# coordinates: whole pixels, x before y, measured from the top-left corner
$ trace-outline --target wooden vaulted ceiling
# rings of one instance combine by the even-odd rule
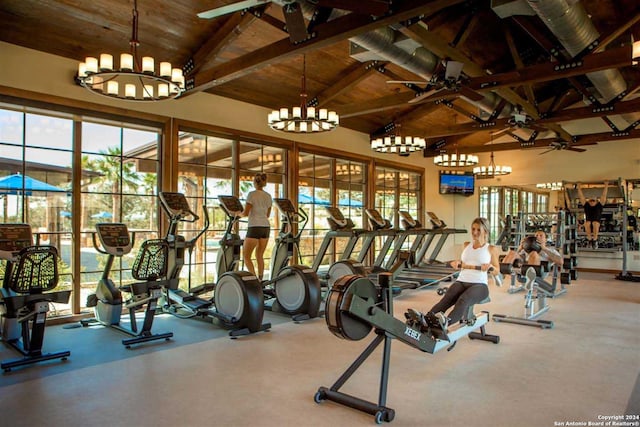
[[[203,91],[270,108],[299,105],[304,56],[306,60],[306,87],[309,100],[340,113],[342,126],[377,136],[400,124],[401,133],[427,137],[427,157],[442,151],[477,152],[514,149],[576,148],[640,136],[634,117],[640,118],[640,99],[635,99],[640,83],[640,70],[631,64],[631,35],[640,40],[640,3],[636,0],[580,0],[599,35],[597,46],[573,58],[536,14],[499,17],[495,7],[526,4],[526,0],[367,0],[298,0],[313,16],[305,14],[304,28],[287,33],[287,19],[283,12],[283,0],[211,19],[199,19],[197,13],[237,2],[214,0],[138,0],[140,53],[185,66],[190,89],[184,96]],[[66,0],[3,0],[0,4],[0,40],[76,60],[106,52],[116,54],[127,51],[131,32],[133,0],[108,0],[97,2]],[[463,62],[461,86],[484,96],[491,91],[498,97],[493,110],[483,112],[458,94],[442,90],[415,103],[409,103],[428,88],[425,84],[388,84],[389,80],[425,80],[394,62],[371,55],[351,55],[362,50],[349,39],[383,27],[392,27],[398,40],[422,46],[443,60]],[[609,103],[600,106],[587,73],[616,68],[624,79],[626,91]],[[525,122],[514,126],[514,109]],[[301,41],[300,31],[309,35]]]

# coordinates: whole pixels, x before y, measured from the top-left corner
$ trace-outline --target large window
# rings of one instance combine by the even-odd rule
[[[211,135],[182,131],[179,136],[178,161],[178,191],[184,193],[191,207],[201,218],[196,223],[183,223],[178,231],[188,240],[193,238],[203,229],[205,213],[208,217],[210,224],[207,230],[198,240],[191,254],[186,254],[185,266],[181,272],[181,288],[187,288],[189,272],[193,286],[217,281],[217,261],[220,241],[223,236],[229,220],[217,201],[219,195],[235,195],[244,203],[249,192],[253,190],[253,178],[258,173],[267,173],[268,184],[264,189],[274,197],[285,197],[287,151],[281,148],[268,146],[257,142],[247,142]],[[271,233],[272,239],[279,227],[279,217],[273,209],[272,214],[272,222],[274,229]],[[237,231],[243,239],[246,232],[246,221],[241,221]],[[269,245],[265,254],[265,260],[270,259],[273,245]],[[235,181],[239,190],[234,193]]]
[[[299,206],[309,215],[309,222],[301,237],[300,252],[303,264],[312,265],[315,257],[326,234],[330,230],[326,206],[336,206],[342,212],[343,216],[352,220],[357,228],[363,228],[363,208],[365,204],[366,172],[367,165],[362,162],[309,153],[300,153],[299,162],[298,200]],[[340,238],[333,241],[324,255],[320,265],[327,266],[334,262],[341,257],[348,238]],[[353,256],[357,256],[362,246],[360,241],[354,249]]]
[[[375,175],[376,179],[375,190],[375,201],[374,206],[384,218],[390,221],[396,228],[400,228],[398,211],[406,211],[415,219],[420,219],[420,214],[419,209],[421,205],[420,199],[422,184],[422,175],[414,172],[405,171],[394,168],[384,167],[377,167]],[[410,236],[404,242],[404,249],[408,249],[416,238]],[[375,248],[380,248],[383,244],[384,237],[378,237],[375,242]]]
[[[479,208],[480,216],[488,218],[491,226],[490,241],[494,243],[504,226],[504,220],[508,214],[515,218],[520,212],[527,213],[544,213],[548,211],[549,199],[549,195],[546,193],[535,192],[524,189],[505,187],[480,187]]]
[[[112,268],[110,277],[118,284],[131,279],[130,266],[141,241],[157,234],[157,213],[155,197],[157,190],[159,163],[157,154],[159,139],[159,130],[79,119],[49,111],[26,112],[1,109],[0,114],[0,178],[6,185],[0,184],[0,208],[3,222],[24,222],[30,224],[37,243],[54,245],[58,249],[61,259],[58,289],[72,289],[75,299],[79,300],[81,309],[85,307],[87,296],[94,291],[106,262],[106,255],[99,254],[94,247],[93,238],[96,222],[124,222],[136,235],[136,245],[131,253],[117,259]],[[74,162],[74,151],[79,149],[82,161],[77,171],[81,199],[73,201],[75,171]],[[70,314],[73,299],[67,304],[54,304],[53,314]],[[79,121],[83,130],[76,136],[73,129]],[[74,225],[79,227],[80,235],[73,236]],[[74,266],[74,259],[78,259],[80,265]],[[74,271],[80,275],[74,277]]]

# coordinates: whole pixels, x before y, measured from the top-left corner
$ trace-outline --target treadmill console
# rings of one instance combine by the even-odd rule
[[[244,209],[241,202],[237,197],[228,195],[219,195],[218,198],[220,205],[227,215],[231,217],[235,216],[235,212],[242,212]]]
[[[327,219],[329,223],[330,227],[332,231],[341,230],[351,230],[355,226],[352,220],[345,218],[339,208],[333,207],[325,207],[327,212],[329,216]]]
[[[430,221],[435,229],[445,228],[446,224],[435,215],[435,213],[431,212],[427,212],[428,215],[430,219]]]
[[[32,240],[32,235],[31,226],[28,224],[0,224],[0,251],[13,253],[18,252],[22,249],[33,245]]]
[[[198,219],[197,215],[191,210],[187,200],[184,194],[176,192],[159,192],[159,198],[165,210],[169,213],[172,218],[179,217],[181,218],[192,215],[195,219]]]
[[[275,198],[274,201],[276,205],[280,210],[283,214],[295,214],[295,208],[290,200],[285,198]]]
[[[122,223],[98,223],[96,226],[97,233],[104,250],[111,255],[121,256],[130,252],[132,248],[132,242],[126,225]]]
[[[418,221],[413,218],[409,212],[405,211],[399,211],[400,218],[405,230],[410,229],[412,229],[420,227],[420,225]]]
[[[366,209],[365,212],[369,218],[369,222],[373,230],[377,230],[379,229],[390,228],[390,223],[383,218],[377,209]]]

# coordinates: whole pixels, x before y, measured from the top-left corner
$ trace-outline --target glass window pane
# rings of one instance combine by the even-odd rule
[[[0,143],[7,144],[22,145],[23,141],[23,129],[24,131],[23,120],[24,116],[22,112],[0,109]]]
[[[73,146],[72,129],[72,121],[68,119],[57,118],[48,116],[30,114],[26,114],[26,129],[25,142],[27,146],[35,146],[71,150]]]

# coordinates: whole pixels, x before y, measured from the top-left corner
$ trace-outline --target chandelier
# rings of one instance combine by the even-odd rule
[[[395,131],[396,134],[376,138],[371,140],[371,149],[378,152],[383,153],[399,154],[401,156],[408,156],[412,153],[419,150],[424,150],[426,147],[426,141],[424,138],[412,136],[400,136],[400,124],[394,124],[390,130]]]
[[[336,175],[340,176],[353,175],[357,175],[361,174],[362,170],[362,166],[355,164],[337,164],[336,167]]]
[[[548,182],[546,183],[540,183],[536,184],[536,188],[541,189],[553,191],[558,191],[562,189],[563,189],[563,183],[561,182]]]
[[[498,176],[502,176],[510,174],[512,172],[512,168],[509,166],[500,166],[495,164],[493,150],[490,157],[490,162],[488,166],[482,166],[474,167],[473,172],[475,176],[479,179],[484,179],[493,178]]]
[[[339,115],[334,111],[329,111],[323,108],[317,109],[313,106],[307,106],[306,79],[306,56],[303,56],[303,63],[302,86],[300,97],[300,107],[292,107],[291,111],[287,108],[281,108],[278,110],[273,110],[268,116],[268,124],[271,129],[278,131],[293,133],[316,133],[334,130],[339,124]]]
[[[281,154],[265,154],[263,155],[259,155],[258,158],[258,162],[263,164],[266,165],[272,165],[276,164],[281,163],[283,158]]]
[[[160,62],[157,74],[154,58],[149,56],[142,57],[140,62],[137,51],[139,45],[138,36],[138,21],[137,0],[134,0],[132,27],[132,34],[130,42],[130,53],[121,53],[119,67],[114,66],[113,55],[106,53],[100,53],[99,60],[95,57],[86,57],[84,62],[79,63],[78,68],[77,83],[96,94],[124,100],[137,101],[155,101],[176,98],[185,90],[185,80],[181,68],[173,68],[170,62]]]
[[[448,154],[441,154],[434,157],[434,164],[441,167],[460,167],[473,166],[478,164],[479,162],[478,156],[469,154],[461,154],[455,153],[450,155]]]

